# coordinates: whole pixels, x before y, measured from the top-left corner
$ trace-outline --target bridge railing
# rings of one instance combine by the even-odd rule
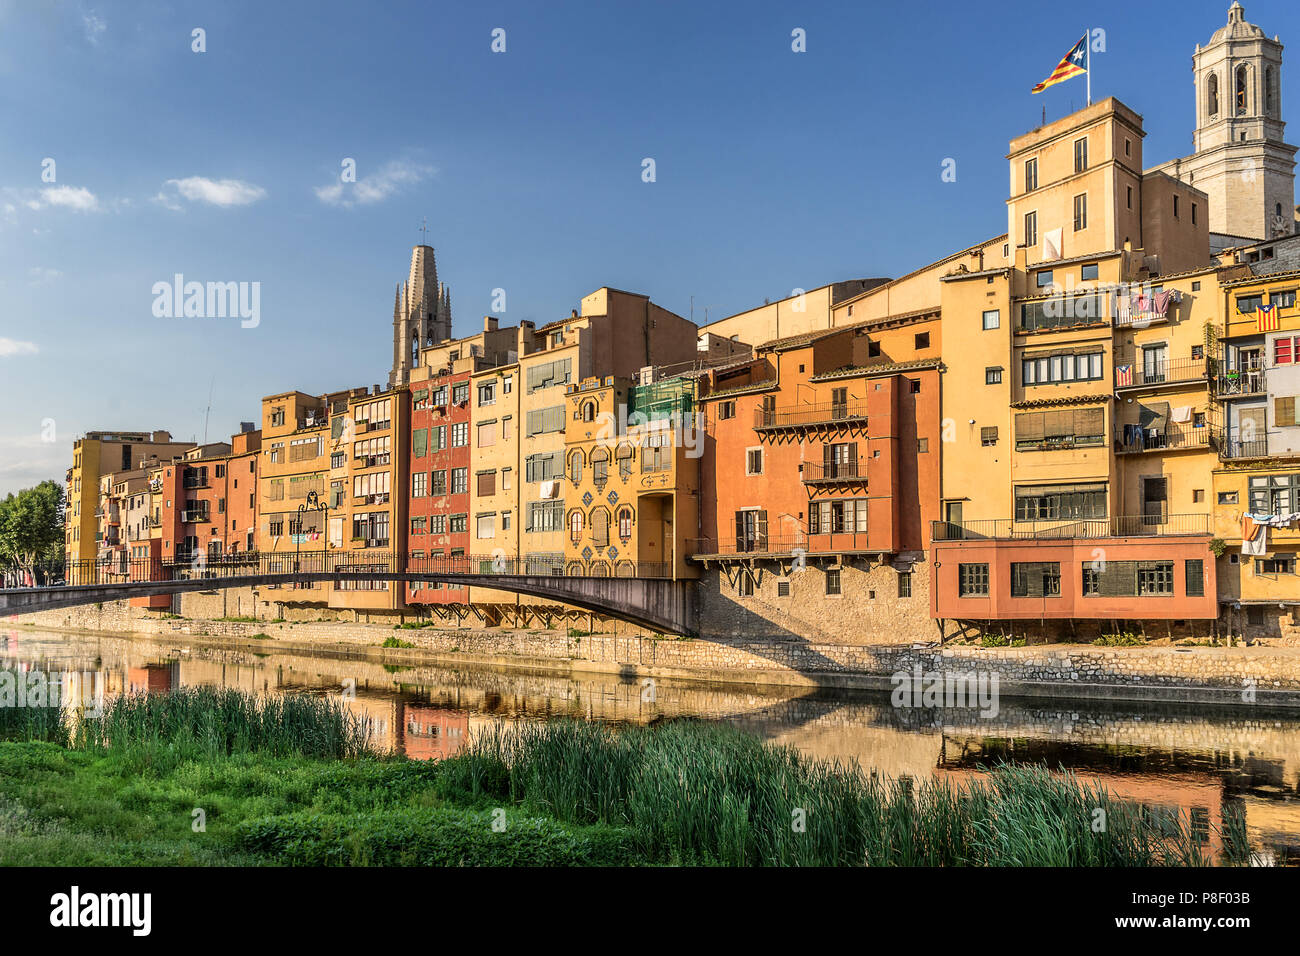
[[[350,551],[272,552],[247,552],[212,555],[204,553],[178,555],[174,558],[131,558],[113,555],[100,560],[42,562],[36,568],[0,576],[0,587],[95,586],[213,579],[254,578],[274,575],[354,573],[361,574],[403,573],[413,575],[520,575],[568,577],[618,577],[673,578],[672,562],[649,562],[586,560],[561,561],[537,556],[417,555],[366,549]]]

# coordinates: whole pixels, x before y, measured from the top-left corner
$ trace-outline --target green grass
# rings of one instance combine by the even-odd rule
[[[816,760],[728,727],[683,720],[646,728],[558,720],[501,727],[479,734],[459,756],[435,764],[368,752],[364,727],[339,703],[311,697],[262,698],[232,690],[188,688],[162,695],[122,697],[108,704],[102,717],[84,720],[73,738],[44,718],[3,716],[0,749],[0,863],[28,865],[603,865],[1138,866],[1199,865],[1211,862],[1184,815],[1156,817],[1086,781],[1038,767],[1000,766],[981,779],[884,780],[853,766]],[[1246,858],[1244,823],[1224,815],[1224,863]],[[203,810],[207,828],[194,832],[194,810]]]
[[[415,648],[415,644],[400,639],[394,636],[387,637],[379,646],[383,648]]]

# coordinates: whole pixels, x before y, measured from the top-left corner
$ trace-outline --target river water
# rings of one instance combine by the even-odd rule
[[[81,675],[82,683],[107,696],[127,691],[163,692],[181,686],[225,686],[258,693],[305,693],[343,697],[345,688],[356,688],[350,703],[367,721],[378,746],[424,760],[454,755],[477,730],[496,723],[565,717],[640,724],[689,717],[732,724],[775,743],[791,745],[815,757],[851,760],[888,776],[968,776],[1001,759],[1048,764],[1099,780],[1118,795],[1152,806],[1178,809],[1211,832],[1220,826],[1224,806],[1236,802],[1244,811],[1255,863],[1300,864],[1300,712],[1184,705],[1000,700],[995,717],[974,709],[894,708],[887,693],[743,687],[595,675],[568,677],[505,669],[388,665],[295,653],[234,650],[195,642],[0,628],[0,659],[24,667]]]

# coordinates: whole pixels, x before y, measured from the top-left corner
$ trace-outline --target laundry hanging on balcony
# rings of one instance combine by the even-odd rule
[[[1256,523],[1253,516],[1249,514],[1242,514],[1242,541],[1241,554],[1258,556],[1267,553],[1267,525]]]
[[[1175,423],[1187,423],[1191,421],[1193,410],[1191,406],[1181,406],[1173,409],[1171,420]]]

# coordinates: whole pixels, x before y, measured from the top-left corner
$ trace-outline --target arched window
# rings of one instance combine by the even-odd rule
[[[411,344],[411,365],[414,367],[419,365],[419,350],[420,346],[418,334],[413,334]]]
[[[610,515],[608,510],[603,507],[598,507],[591,512],[591,533],[594,547],[603,548],[609,546],[609,527]]]
[[[620,444],[616,450],[616,456],[618,463],[620,477],[623,481],[627,481],[632,472],[634,460],[634,450],[631,445],[625,444]]]
[[[569,523],[571,539],[575,544],[579,542],[581,538],[584,524],[584,515],[580,510],[575,509],[569,514]]]
[[[1244,64],[1237,68],[1236,73],[1234,98],[1235,102],[1235,110],[1237,115],[1245,115],[1247,111],[1247,85],[1248,69]]]
[[[575,484],[579,483],[582,479],[583,463],[583,452],[579,449],[570,453],[568,464],[569,479]]]
[[[591,562],[589,576],[596,577],[608,577],[610,576],[608,563],[602,560],[596,560]]]
[[[1208,116],[1212,117],[1217,116],[1219,109],[1219,84],[1217,74],[1211,74],[1208,80],[1207,107]]]
[[[591,454],[592,480],[597,489],[602,489],[608,480],[609,451],[604,448],[596,448]]]
[[[618,535],[622,542],[626,544],[631,539],[634,520],[634,514],[633,509],[629,506],[624,506],[618,510]]]
[[[1273,67],[1268,66],[1265,72],[1265,83],[1264,87],[1265,97],[1265,112],[1272,116],[1275,109],[1275,71]]]
[[[596,406],[595,402],[589,401],[582,404],[581,416],[582,422],[594,422],[596,415]]]
[[[565,570],[566,576],[585,576],[585,571],[583,563],[576,561],[569,563]]]

